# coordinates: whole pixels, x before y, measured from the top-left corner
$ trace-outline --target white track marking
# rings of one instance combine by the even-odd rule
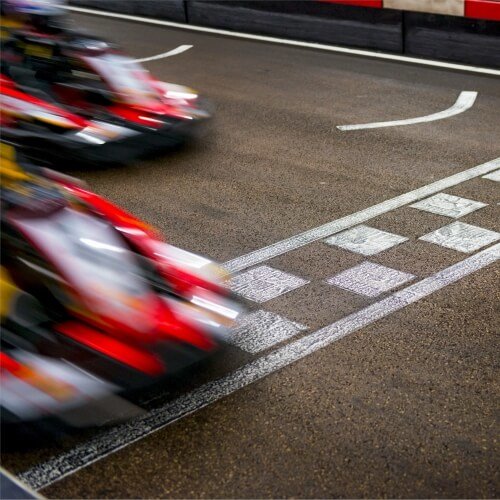
[[[289,320],[275,313],[262,310],[258,310],[245,316],[241,321],[237,328],[232,331],[229,342],[243,350],[254,354],[263,351],[296,335],[302,331],[308,329],[306,326]]]
[[[483,177],[483,178],[491,180],[498,182],[500,182],[500,170],[498,170],[496,171],[491,173],[484,176]]]
[[[99,434],[87,442],[33,467],[20,475],[20,479],[35,489],[43,488],[137,441],[171,423],[194,412],[315,352],[395,312],[400,310],[493,263],[500,258],[500,244],[497,244],[393,294],[388,297],[342,319],[273,351],[267,355],[245,365],[225,377],[208,383],[172,401],[142,417]]]
[[[334,235],[326,239],[325,243],[345,249],[349,251],[367,256],[372,256],[389,249],[404,242],[408,241],[408,238],[364,225],[360,225],[341,233]]]
[[[454,218],[458,218],[471,213],[479,209],[487,206],[487,204],[480,202],[456,196],[443,193],[440,193],[411,205],[409,205],[413,208],[432,213]]]
[[[443,111],[429,115],[413,118],[393,121],[377,122],[364,124],[350,125],[343,125],[337,126],[337,129],[344,131],[349,131],[367,129],[371,129],[388,127],[412,125],[422,123],[440,120],[451,117],[464,112],[472,107],[477,97],[477,92],[473,91],[462,91],[459,96],[454,105]]]
[[[492,172],[500,167],[500,157],[491,161],[464,171],[388,200],[368,208],[317,227],[228,261],[223,266],[230,272],[236,272],[299,248],[308,244],[330,236],[339,232],[367,221],[380,215],[427,197],[471,179]]]
[[[482,74],[500,76],[500,70],[488,68],[451,63],[427,59],[389,54],[366,50],[356,49],[318,43],[313,43],[294,40],[219,29],[155,19],[145,17],[122,14],[72,6],[73,7],[67,7],[70,11],[137,22],[186,30],[221,35],[229,37],[253,40],[291,46],[308,48],[326,51],[399,62],[468,72]]]
[[[326,281],[327,283],[356,293],[370,297],[376,297],[384,293],[394,289],[406,283],[415,279],[414,275],[407,273],[367,261],[365,261],[334,276]]]
[[[500,239],[500,233],[461,222],[454,222],[419,238],[420,240],[432,243],[451,249],[462,252],[469,253],[473,252]]]
[[[273,268],[269,266],[263,265],[238,275],[234,276],[229,280],[228,285],[233,292],[255,302],[261,303],[275,298],[296,289],[309,283],[309,281]]]
[[[180,54],[192,48],[194,46],[190,45],[181,45],[176,48],[164,53],[163,53],[153,56],[137,59],[134,60],[134,62],[139,62],[139,63],[151,61],[166,58]]]
[[[41,500],[44,498],[24,484],[16,477],[8,471],[2,467],[0,467],[0,480],[2,483],[2,488],[4,495],[7,494],[17,495],[14,498],[39,499]]]

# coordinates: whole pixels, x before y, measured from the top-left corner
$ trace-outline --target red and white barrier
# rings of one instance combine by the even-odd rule
[[[321,0],[327,2],[365,7],[380,8],[386,8],[430,13],[499,21],[500,21],[500,0]]]
[[[383,0],[383,7],[393,9],[414,11],[457,16],[464,16],[464,0]]]
[[[465,0],[465,6],[464,13],[465,17],[473,18],[486,19],[491,20],[500,21],[500,0]]]

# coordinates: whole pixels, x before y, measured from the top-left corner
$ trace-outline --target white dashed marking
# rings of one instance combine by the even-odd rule
[[[374,263],[368,262],[364,262],[354,267],[348,269],[333,277],[327,280],[327,283],[356,293],[370,297],[376,297],[381,294],[397,287],[414,279],[414,275],[406,273]]]
[[[416,283],[340,320],[281,347],[245,365],[224,377],[207,383],[195,389],[133,421],[103,431],[88,441],[32,467],[20,475],[20,479],[35,489],[43,488],[135,442],[175,421],[215,402],[335,342],[396,312],[497,261],[500,257],[500,244],[497,244],[439,272],[432,276]]]
[[[500,182],[500,168],[499,170],[483,176],[483,178],[498,182]]]
[[[500,233],[460,222],[455,222],[423,236],[419,239],[424,241],[433,243],[444,247],[463,252],[469,253],[477,250],[500,239]]]
[[[454,218],[458,218],[473,212],[488,205],[487,204],[464,198],[443,193],[438,194],[411,205],[412,208]]]
[[[228,285],[232,291],[250,300],[260,303],[268,301],[309,283],[308,281],[285,272],[273,268],[269,266],[263,265],[240,274],[233,277],[229,280]]]
[[[348,131],[365,129],[369,129],[389,127],[411,125],[428,122],[440,120],[451,117],[464,112],[472,107],[477,97],[477,92],[471,91],[463,91],[460,94],[454,105],[443,111],[428,115],[415,118],[392,121],[388,121],[353,125],[341,125],[336,127],[342,131]]]
[[[233,330],[229,342],[241,349],[251,353],[257,353],[294,336],[302,331],[307,330],[306,326],[286,319],[277,314],[263,310],[259,310],[245,316],[241,321],[237,328]]]
[[[333,236],[325,240],[326,244],[337,246],[347,250],[367,256],[372,256],[408,240],[408,238],[363,225],[361,225]]]
[[[192,48],[192,45],[181,45],[176,48],[166,52],[153,56],[137,59],[134,60],[134,62],[139,63],[167,58],[172,56],[180,54]]]

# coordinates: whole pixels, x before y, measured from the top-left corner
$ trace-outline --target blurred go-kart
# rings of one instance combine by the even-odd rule
[[[69,363],[123,390],[159,379],[206,357],[223,345],[231,328],[241,313],[241,308],[224,285],[225,274],[210,261],[165,243],[155,230],[73,179],[53,171],[20,164],[9,145],[2,144],[3,157],[1,170],[2,186],[1,240],[2,272],[8,279],[9,286],[21,291],[14,314],[2,314],[3,341],[12,349],[17,347],[34,351],[37,355]],[[21,357],[18,362],[34,363],[33,358]],[[12,293],[2,293],[2,301],[8,300]],[[13,309],[2,304],[2,310]]]
[[[116,46],[97,38],[68,29],[47,33],[25,28],[12,31],[8,40],[4,42],[2,71],[27,95],[27,102],[36,101],[36,105],[54,105],[71,113],[71,121],[83,121],[97,123],[99,128],[109,128],[107,132],[99,131],[96,136],[87,124],[79,133],[79,140],[91,143],[84,151],[89,157],[83,156],[84,160],[95,161],[95,155],[100,155],[99,162],[126,162],[133,158],[160,151],[181,143],[198,132],[211,114],[209,103],[196,92],[186,87],[159,81],[139,64],[119,50]],[[54,120],[52,132],[62,132],[58,138],[62,147],[74,152],[74,137],[65,133],[61,120]],[[17,128],[30,128],[29,118],[13,113],[8,104],[2,112],[14,118]],[[83,159],[79,151],[73,158]]]

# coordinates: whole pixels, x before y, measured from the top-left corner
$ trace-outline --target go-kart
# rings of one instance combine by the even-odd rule
[[[22,314],[6,316],[3,326],[20,344],[26,339],[38,355],[64,360],[120,388],[131,388],[160,379],[208,356],[221,347],[242,310],[224,285],[225,274],[208,259],[177,248],[163,241],[157,231],[127,212],[89,190],[77,181],[54,171],[25,165],[4,155],[2,166],[2,185],[1,244],[2,266],[12,282],[29,300]]]
[[[133,151],[132,156],[141,156],[177,145],[200,130],[200,126],[211,116],[210,105],[196,92],[189,88],[156,80],[148,71],[113,45],[103,40],[70,30],[66,30],[50,35],[27,30],[14,31],[5,49],[9,64],[5,67],[9,77],[26,90],[30,89],[48,101],[52,100],[73,113],[86,119],[121,127],[134,132],[127,142]],[[124,154],[123,162],[130,158]]]

